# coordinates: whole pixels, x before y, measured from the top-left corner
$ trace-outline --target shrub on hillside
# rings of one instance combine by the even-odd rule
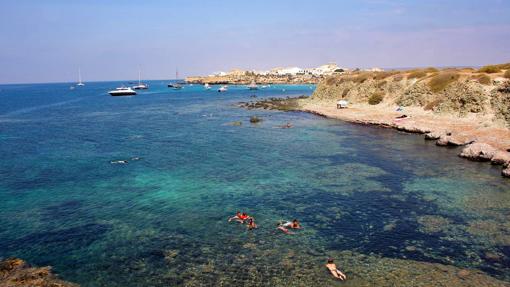
[[[428,73],[423,70],[418,70],[411,72],[408,76],[409,79],[413,79],[415,78],[419,79],[426,76],[427,74]]]
[[[481,84],[486,85],[490,85],[492,83],[491,78],[487,75],[485,74],[481,74],[483,75],[480,75],[474,78]]]
[[[488,65],[479,69],[478,72],[485,73],[497,73],[501,71],[501,68],[499,66],[495,65]]]
[[[440,71],[436,68],[432,67],[429,67],[424,70],[426,73],[433,73],[438,72]]]
[[[510,69],[506,70],[506,71],[503,76],[504,77],[508,79],[510,79]]]
[[[379,72],[375,73],[374,79],[377,80],[383,80],[389,77],[394,75],[399,74],[399,71],[386,71],[382,72]]]
[[[402,80],[404,78],[403,75],[399,74],[400,75],[396,75],[393,79],[394,82],[398,82]]]
[[[376,92],[369,97],[368,102],[371,105],[376,105],[383,101],[384,96],[384,93],[382,92]]]
[[[459,77],[459,75],[455,72],[441,72],[430,79],[428,85],[431,91],[436,93],[444,89],[451,83],[456,81]]]
[[[435,99],[437,100],[434,100],[428,103],[424,106],[424,110],[435,110],[435,109],[441,102],[441,100],[439,99]]]

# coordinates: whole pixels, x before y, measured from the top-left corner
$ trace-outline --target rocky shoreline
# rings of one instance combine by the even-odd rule
[[[0,287],[24,287],[28,286],[35,287],[78,287],[79,285],[58,279],[56,275],[52,274],[51,267],[33,267],[23,260],[16,258],[8,258],[10,259],[0,260]]]
[[[482,161],[489,162],[494,165],[499,165],[503,166],[502,175],[510,178],[510,130],[500,127],[492,127],[482,128],[472,123],[470,119],[454,119],[450,117],[443,117],[422,111],[418,108],[405,110],[409,117],[401,120],[396,119],[401,113],[394,110],[394,107],[385,107],[377,109],[369,105],[354,105],[346,109],[337,109],[334,101],[319,101],[311,97],[290,98],[275,98],[252,102],[242,102],[238,106],[249,109],[272,109],[286,111],[303,111],[327,118],[338,119],[354,123],[366,125],[373,125],[386,128],[392,128],[403,132],[419,134],[423,134],[425,140],[434,140],[437,146],[450,147],[464,146],[459,156],[473,161]]]

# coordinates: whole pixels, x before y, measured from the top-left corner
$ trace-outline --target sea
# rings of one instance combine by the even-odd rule
[[[137,96],[113,97],[106,93],[123,82],[93,82],[81,87],[68,83],[0,85],[0,258],[19,257],[36,266],[50,266],[61,279],[88,286],[351,286],[334,280],[323,266],[330,256],[354,283],[381,277],[381,286],[392,286],[378,268],[421,268],[425,266],[445,266],[476,271],[510,283],[510,181],[500,176],[500,168],[459,158],[457,148],[439,148],[419,135],[328,119],[302,112],[242,109],[238,103],[277,97],[310,96],[316,87],[312,85],[273,85],[255,90],[233,85],[224,93],[217,92],[219,85],[207,90],[201,85],[186,85],[180,90],[167,88],[168,81],[147,81],[151,88],[138,92]],[[258,229],[250,230],[243,224],[227,220],[239,210],[255,218]],[[298,219],[304,228],[286,235],[276,228],[279,222]],[[260,123],[249,123],[252,116],[262,118]],[[289,122],[293,128],[281,128]]]

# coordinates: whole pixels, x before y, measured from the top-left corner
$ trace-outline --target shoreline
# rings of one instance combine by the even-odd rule
[[[248,103],[241,103],[241,107],[252,109],[262,108],[289,111],[301,111],[317,115],[322,117],[360,124],[389,128],[408,133],[423,134],[425,140],[434,140],[437,146],[451,146],[464,147],[459,156],[474,161],[490,162],[492,165],[503,165],[502,175],[510,178],[510,138],[510,130],[502,126],[490,123],[490,116],[469,115],[464,118],[448,115],[438,115],[418,107],[406,107],[401,111],[396,111],[396,105],[380,105],[376,106],[365,104],[351,104],[347,109],[336,109],[336,102],[332,100],[318,100],[301,98],[277,99],[272,99]],[[409,117],[404,119],[395,119],[404,114]]]

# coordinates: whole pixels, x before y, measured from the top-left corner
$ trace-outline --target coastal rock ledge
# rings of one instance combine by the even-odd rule
[[[40,287],[78,287],[79,285],[63,281],[57,278],[51,271],[51,267],[32,267],[23,260],[16,258],[11,258],[0,261],[0,287],[19,287],[23,286]]]
[[[497,149],[490,145],[485,143],[474,143],[465,147],[459,155],[461,157],[476,161],[489,161],[495,156],[498,151]]]

